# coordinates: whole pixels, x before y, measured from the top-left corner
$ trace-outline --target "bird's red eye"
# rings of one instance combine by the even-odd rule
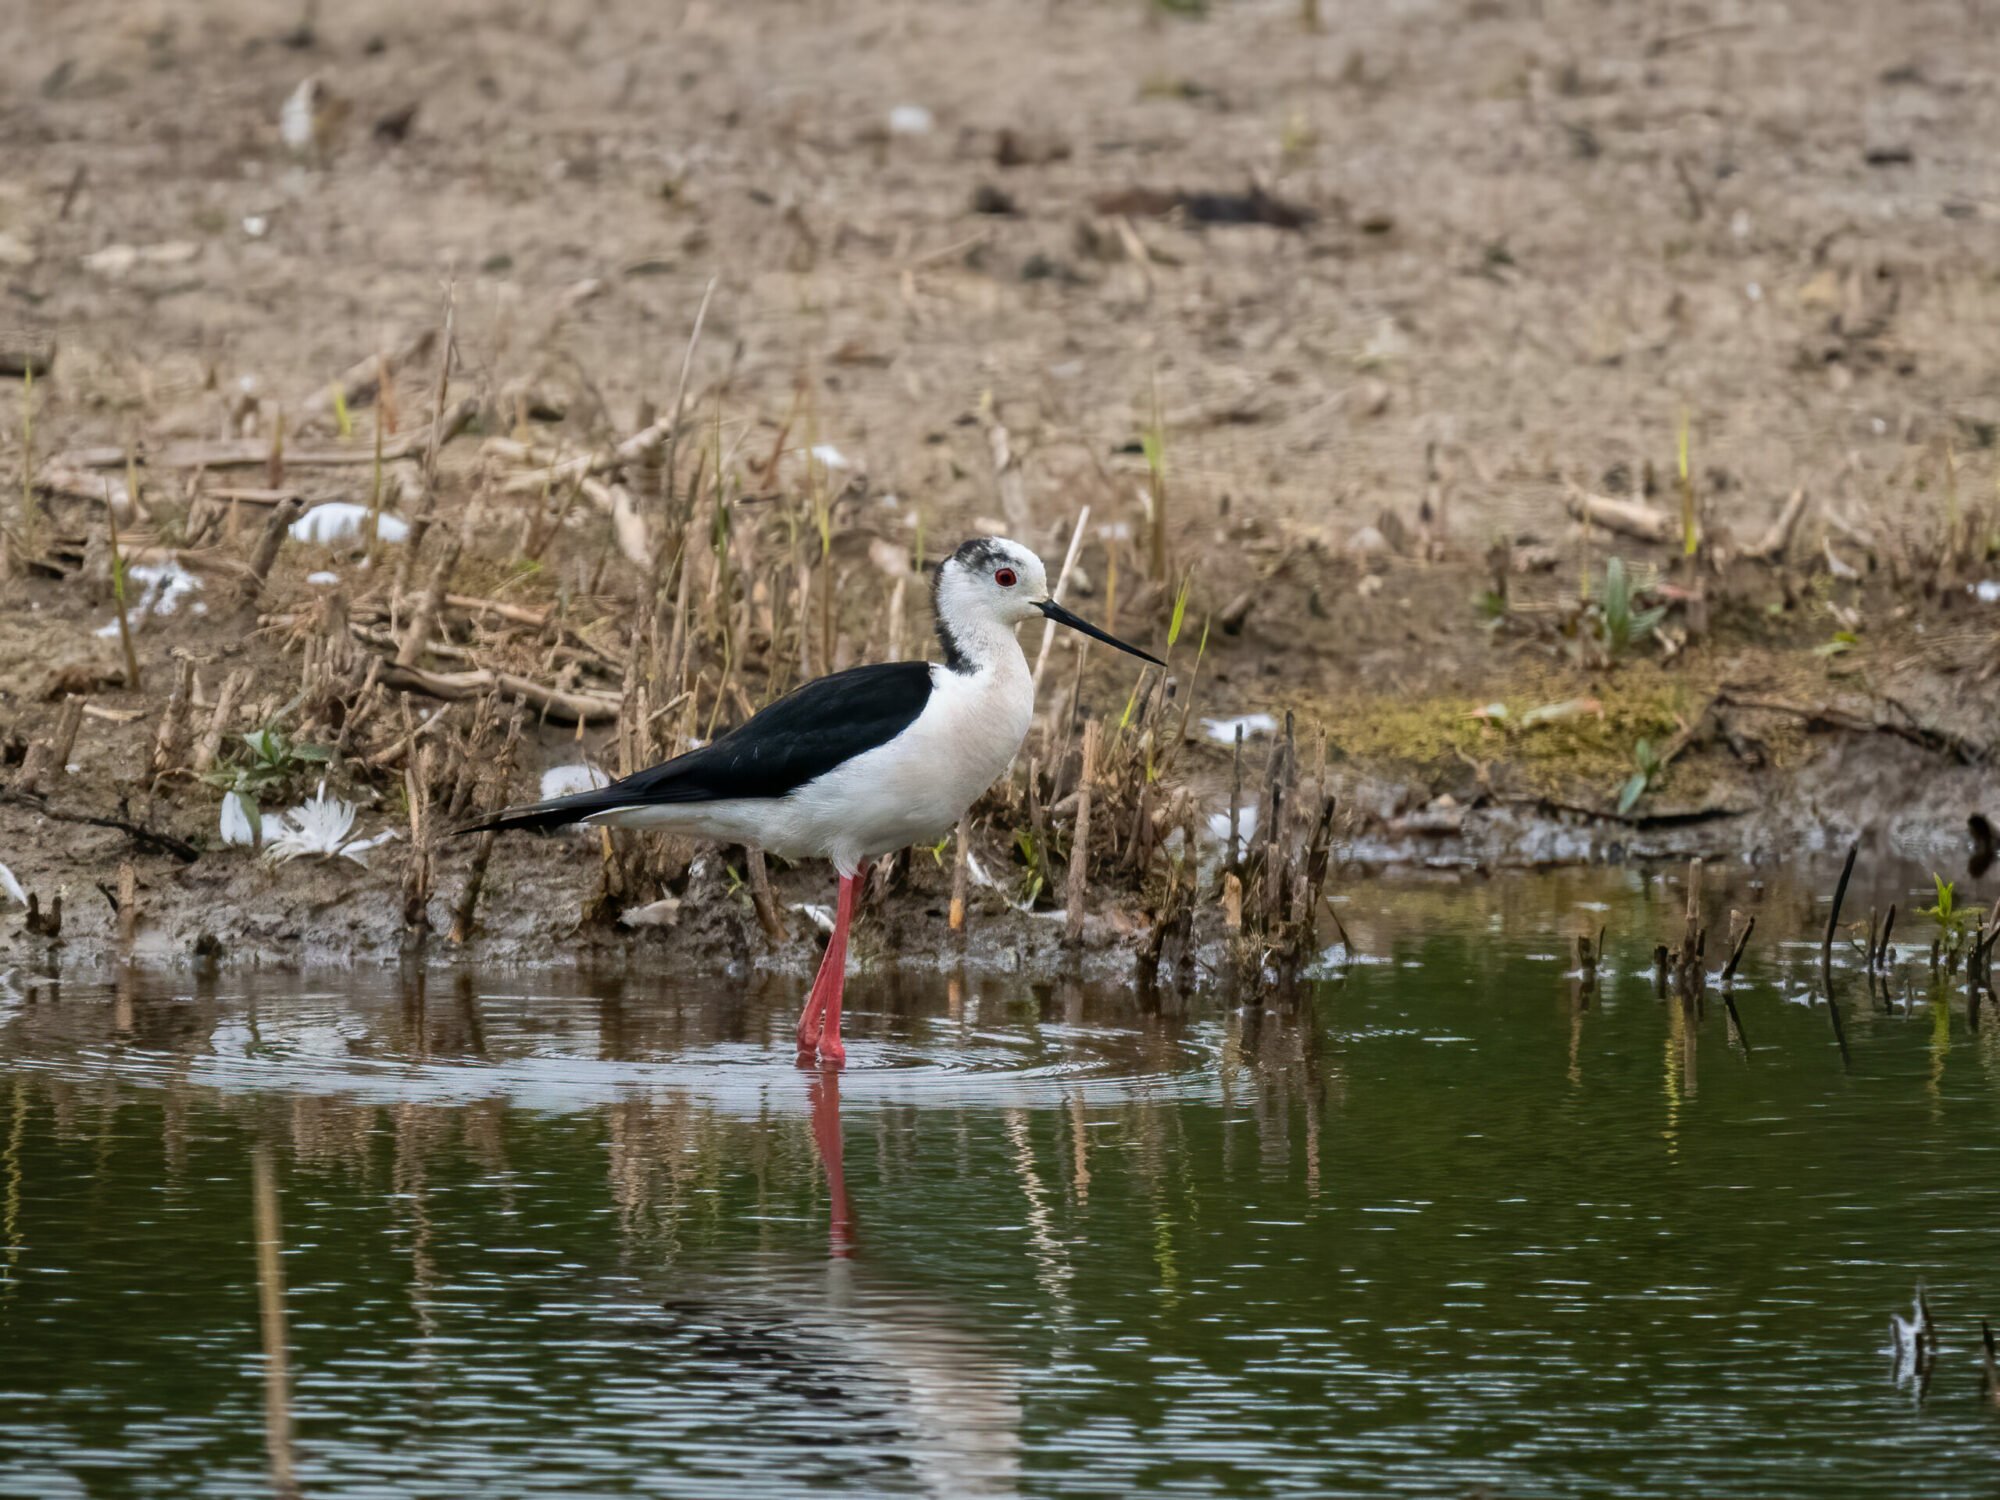
[[[1003,587],[1013,587],[1017,581],[1016,573],[1012,569],[1003,567],[997,570],[994,576],[995,582]]]

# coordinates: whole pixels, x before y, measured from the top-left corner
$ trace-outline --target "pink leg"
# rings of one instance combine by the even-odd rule
[[[836,953],[836,944],[830,939],[801,1012],[797,1030],[797,1043],[800,1054],[809,1059],[818,1042],[828,987],[845,956]]]
[[[815,991],[819,998],[820,1026],[816,1049],[820,1062],[837,1067],[844,1065],[845,1049],[840,1036],[840,1024],[849,932],[855,900],[865,876],[858,873],[840,879],[835,928],[823,965],[829,974],[824,990],[816,982]]]

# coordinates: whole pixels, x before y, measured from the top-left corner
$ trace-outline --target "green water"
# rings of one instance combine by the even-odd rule
[[[1806,996],[1816,952],[1760,940],[1737,997],[1747,1051],[1714,1001],[1699,1018],[1654,999],[1646,954],[1671,927],[1667,899],[1615,890],[1612,975],[1583,996],[1559,954],[1594,916],[1573,886],[1525,884],[1401,895],[1359,892],[1342,911],[1372,957],[1286,1011],[995,979],[857,978],[850,993],[850,1069],[836,1082],[791,1066],[792,981],[342,977],[0,983],[0,1494],[271,1494],[252,1176],[261,1150],[276,1188],[293,1473],[302,1494],[992,1494],[1990,1496],[2000,1491],[2000,1414],[1981,1388],[1978,1319],[2000,1311],[2000,1021],[1974,1028],[1958,988],[1942,1004],[1914,964],[1885,1001],[1843,975],[1845,1066],[1823,1005]],[[1922,1277],[1943,1334],[1930,1378],[1897,1380],[1887,1326]]]

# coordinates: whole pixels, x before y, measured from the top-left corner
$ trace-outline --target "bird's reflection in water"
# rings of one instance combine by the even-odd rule
[[[1022,1371],[969,1329],[960,1310],[894,1277],[862,1256],[843,1161],[839,1071],[822,1067],[805,1080],[811,1128],[829,1191],[828,1255],[822,1262],[764,1254],[738,1263],[730,1273],[682,1283],[661,1305],[667,1321],[660,1331],[680,1351],[728,1382],[747,1423],[771,1414],[767,1430],[773,1441],[816,1449],[857,1483],[874,1474],[900,1491],[914,1479],[917,1493],[942,1497],[1015,1495],[1020,1481]]]
[[[829,1254],[835,1261],[851,1257],[856,1241],[854,1217],[845,1182],[840,1115],[840,1074],[834,1067],[818,1067],[808,1083],[813,1138],[826,1175],[829,1195]]]

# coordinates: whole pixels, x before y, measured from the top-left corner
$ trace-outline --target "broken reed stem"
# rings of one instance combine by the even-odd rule
[[[1858,840],[1850,845],[1837,885],[1824,934],[1822,948],[1822,964],[1823,976],[1831,999],[1831,950],[1838,923],[1839,916],[1858,853]]]
[[[267,1146],[252,1147],[253,1205],[265,1391],[266,1443],[273,1487],[280,1497],[296,1496],[292,1415],[290,1403],[286,1325],[279,1216],[273,1170]]]
[[[763,852],[754,846],[746,846],[746,870],[754,908],[760,925],[768,939],[774,943],[782,942],[785,934],[777,912]]]
[[[241,587],[242,603],[253,606],[261,596],[266,581],[292,525],[303,512],[304,504],[298,496],[289,496],[272,509]]]
[[[1700,924],[1701,889],[1704,863],[1698,856],[1690,861],[1687,882],[1687,897],[1684,932],[1683,955],[1692,954],[1697,944]]]
[[[175,676],[169,699],[160,721],[150,761],[150,774],[155,782],[176,768],[185,753],[188,735],[187,728],[196,665],[190,656],[177,652],[175,660]]]
[[[128,861],[122,861],[117,871],[116,900],[119,929],[119,941],[122,952],[129,955],[135,941],[138,912],[138,903],[135,867]]]
[[[192,767],[197,776],[206,773],[214,764],[239,701],[254,679],[248,668],[239,668],[228,675],[219,691],[207,728],[196,751]]]
[[[1871,965],[1878,968],[1885,966],[1888,961],[1892,931],[1897,913],[1897,903],[1891,903],[1887,911],[1877,947],[1871,958]]]
[[[428,905],[432,890],[432,870],[430,788],[434,757],[433,747],[426,742],[413,756],[406,758],[404,775],[411,833],[411,848],[403,885],[403,918],[406,931],[419,935],[429,931]]]
[[[955,831],[954,843],[955,849],[952,888],[948,917],[948,929],[954,933],[963,933],[965,929],[969,881],[969,844],[971,828],[969,815],[962,815]],[[1031,761],[1029,771],[1031,783],[1034,774]]]
[[[1732,981],[1756,924],[1756,919],[1753,914],[1743,926],[1732,947],[1732,951],[1722,976],[1725,986]],[[1732,913],[1732,919],[1738,914]]]
[[[434,569],[428,586],[410,618],[408,626],[395,658],[396,666],[416,667],[421,661],[462,553],[463,538],[454,535],[448,542]]]
[[[87,699],[79,695],[67,695],[64,700],[55,732],[49,738],[35,741],[31,746],[14,789],[25,796],[38,792],[42,778],[67,767],[73,749]]]
[[[1070,948],[1080,946],[1083,935],[1090,826],[1092,780],[1095,770],[1100,733],[1100,722],[1092,718],[1084,724],[1082,744],[1082,763],[1079,777],[1075,828],[1067,877],[1065,941]]]
[[[454,908],[449,938],[454,945],[462,946],[472,934],[478,900],[481,894],[487,870],[498,835],[497,831],[488,829],[480,834],[474,847],[466,883]]]

